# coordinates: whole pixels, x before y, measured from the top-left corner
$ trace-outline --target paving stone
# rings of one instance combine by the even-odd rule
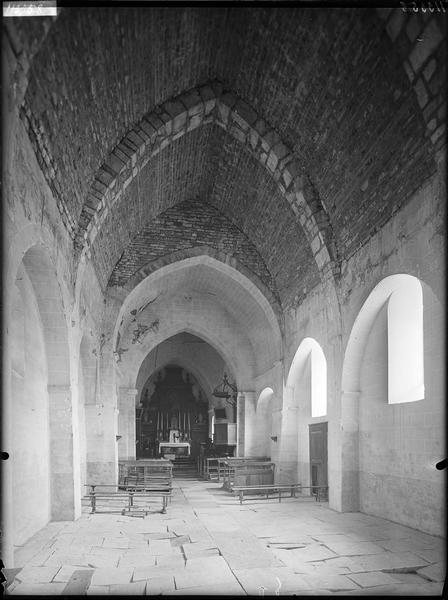
[[[87,590],[87,595],[109,595],[109,586],[107,585],[100,586],[96,585],[91,585]]]
[[[274,548],[271,548],[273,554],[287,566],[294,566],[301,563],[319,560],[323,560],[334,557],[337,555],[325,546],[315,543],[315,544],[304,546],[306,547],[290,550],[286,550]]]
[[[166,531],[164,532],[143,534],[145,539],[148,541],[149,540],[172,539],[177,538],[174,532],[170,531]]]
[[[246,593],[236,580],[235,583],[215,584],[201,586],[176,590],[166,593],[169,595],[194,596],[219,596],[223,595],[228,596],[245,596]]]
[[[308,586],[315,589],[328,589],[334,591],[341,591],[354,589],[359,590],[359,586],[345,575],[328,575],[321,574],[317,575],[307,574],[302,576]]]
[[[149,553],[153,555],[164,555],[168,554],[169,555],[173,554],[174,549],[171,544],[170,540],[149,540]]]
[[[428,580],[418,575],[418,572],[414,573],[413,572],[409,573],[403,573],[390,573],[390,575],[395,581],[411,585],[424,585],[428,584]]]
[[[66,585],[65,583],[27,583],[17,585],[13,590],[7,593],[21,596],[44,596],[61,595]]]
[[[204,529],[200,529],[196,528],[197,529],[192,529],[187,532],[187,534],[189,537],[191,542],[194,543],[213,541],[213,537],[208,531]]]
[[[234,575],[242,586],[248,595],[261,595],[272,596],[279,591],[285,592],[291,590],[301,590],[310,587],[303,577],[293,572],[293,570],[287,567],[278,567],[274,568],[261,568],[239,569],[234,570]]]
[[[174,576],[170,575],[165,575],[165,576],[150,578],[146,583],[146,595],[155,595],[166,594],[170,592],[175,590]]]
[[[296,564],[291,567],[295,573],[302,574],[318,574],[333,575],[348,574],[352,571],[346,566],[338,566],[333,564],[333,561],[320,561],[315,563],[311,562],[307,562]]]
[[[422,558],[431,563],[443,562],[445,554],[445,552],[441,550],[437,549],[424,549],[420,550],[416,549],[415,554]]]
[[[98,586],[104,585],[121,584],[126,584],[130,582],[134,571],[132,567],[121,567],[117,568],[97,568],[94,573],[92,577],[91,585]]]
[[[55,553],[49,557],[45,563],[45,566],[56,566],[60,567],[67,564],[70,565],[76,565],[80,566],[87,565],[86,556],[85,554],[79,554]]]
[[[181,568],[185,566],[185,560],[182,554],[178,553],[179,554],[165,555],[160,555],[156,557],[156,565],[158,568],[163,567],[173,568],[173,569],[177,568]]]
[[[352,574],[348,576],[349,578],[363,588],[376,586],[383,585],[393,584],[397,583],[397,579],[396,579],[389,574],[378,571],[371,571],[373,572],[364,573]]]
[[[400,569],[403,570],[405,569],[412,570],[427,566],[426,561],[411,553],[398,553],[386,552],[382,554],[359,557],[353,558],[350,566],[351,572],[377,571],[378,570],[391,571]]]
[[[229,564],[231,568],[242,568],[261,567],[282,566],[272,553],[264,547],[257,538],[241,530],[237,534],[229,533],[216,533],[214,536],[216,544],[224,558]]]
[[[129,541],[127,538],[121,537],[119,538],[104,538],[104,540],[102,546],[104,548],[110,548],[125,549],[129,548]]]
[[[217,550],[217,543],[211,540],[207,542],[184,543],[182,547],[184,553],[187,558],[190,556],[196,556],[203,551],[212,549]]]
[[[222,568],[216,569],[202,568],[199,564],[197,570],[189,569],[188,564],[184,571],[175,573],[174,576],[177,589],[183,589],[204,586],[216,585],[221,586],[227,584],[235,584],[235,579],[230,569],[221,567]],[[198,561],[193,561],[189,564],[194,564]],[[206,558],[205,560],[210,560]]]
[[[183,544],[187,544],[191,543],[191,539],[188,535],[184,535],[182,536],[174,537],[170,539],[171,546],[174,547],[179,547],[183,545]]]
[[[353,556],[357,556],[377,554],[383,553],[384,549],[378,545],[374,544],[370,542],[326,542],[325,545],[336,554],[340,555]]]
[[[140,567],[155,566],[156,562],[156,557],[147,553],[140,553],[131,553],[125,554],[121,556],[118,563],[118,567]]]
[[[330,534],[328,533],[318,533],[313,536],[312,535],[313,541],[317,541],[326,545],[330,545],[334,543],[353,543],[353,539],[350,538],[347,534],[339,533]]]
[[[47,583],[51,582],[58,572],[60,567],[48,566],[25,566],[16,576],[17,581],[23,583]]]
[[[84,559],[83,565],[90,566],[94,568],[105,568],[109,567],[114,568],[117,566],[120,556],[119,552],[114,555],[107,556],[96,554],[89,554],[84,556],[83,561]]]
[[[116,584],[108,586],[109,594],[112,595],[128,596],[133,595],[145,595],[146,585],[146,581],[139,582],[124,584]]]
[[[91,568],[86,566],[64,565],[59,570],[53,579],[53,582],[68,582],[72,576],[75,571],[80,570],[91,570]]]
[[[49,558],[54,554],[54,550],[50,549],[50,550],[46,549],[39,552],[28,558],[25,562],[28,566],[35,566],[37,567],[46,565]]]
[[[418,570],[418,574],[426,579],[430,581],[437,582],[444,581],[446,574],[446,566],[440,562],[439,563],[433,564]]]
[[[81,596],[85,595],[86,591],[90,585],[93,574],[93,569],[76,569],[72,574],[64,589],[63,594],[66,595],[76,595]]]
[[[233,519],[224,515],[217,515],[215,516],[207,515],[202,517],[202,521],[208,531],[213,533],[216,532],[224,532],[237,531],[240,529],[240,525]]]

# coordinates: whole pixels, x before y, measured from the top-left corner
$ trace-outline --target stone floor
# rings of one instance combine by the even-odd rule
[[[185,595],[441,595],[445,570],[445,544],[443,540],[382,519],[355,513],[339,514],[312,500],[284,499],[280,505],[275,499],[247,501],[241,507],[236,498],[221,489],[217,483],[183,479],[176,481],[172,500],[165,515],[160,514],[159,501],[155,500],[145,518],[106,514],[89,515],[87,507],[79,521],[51,523],[16,551],[17,568],[5,571],[8,581],[7,593],[13,595],[109,594],[130,595],[178,594]]]

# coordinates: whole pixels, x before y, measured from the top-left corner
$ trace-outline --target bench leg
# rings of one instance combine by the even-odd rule
[[[91,514],[95,513],[96,511],[96,501],[95,494],[93,491],[91,494]]]
[[[239,493],[239,497],[240,505],[242,505],[243,501],[243,491],[240,491]]]
[[[163,500],[163,505],[161,513],[164,514],[166,513],[167,501],[166,497],[164,495]]]

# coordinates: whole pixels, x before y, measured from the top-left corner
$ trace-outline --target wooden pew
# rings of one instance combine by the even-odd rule
[[[136,494],[134,490],[120,489],[119,486],[111,484],[86,484],[90,489],[87,497],[90,498],[91,514],[102,512],[103,513],[119,513],[123,515],[130,514],[143,513],[143,517],[147,515],[149,510],[149,506],[147,500],[149,498],[144,498],[143,509],[140,505],[141,503],[135,504],[135,498]]]
[[[232,468],[232,466],[238,466],[255,463],[256,462],[269,462],[271,457],[259,456],[249,456],[247,457],[223,457],[218,459],[218,465],[217,480],[220,481],[225,479],[229,474],[229,472]]]
[[[255,485],[253,486],[233,486],[231,492],[238,495],[240,504],[242,504],[244,500],[244,494],[246,494],[246,501],[248,495],[252,496],[256,495],[258,499],[269,499],[269,497],[277,497],[277,493],[280,503],[282,499],[282,492],[289,492],[290,497],[299,497],[302,493],[303,490],[310,490],[309,498],[315,497],[317,503],[324,499],[328,499],[328,486],[303,486],[299,483],[291,483],[289,484]]]
[[[238,462],[233,461],[227,464],[227,469],[223,477],[223,488],[230,491],[234,486],[266,485],[274,484],[274,477],[275,463],[266,461],[246,460],[242,460]]]
[[[107,505],[116,502],[125,513],[134,507],[136,501],[144,504],[148,502],[149,498],[158,497],[162,499],[162,513],[166,513],[168,501],[171,497],[172,491],[172,463],[166,459],[145,459],[139,460],[119,461],[119,481],[117,486],[111,485],[88,484],[91,489],[90,495],[92,512],[97,512],[98,500]]]
[[[203,475],[204,479],[209,480],[213,480],[217,478],[218,468],[218,462],[219,458],[215,457],[208,457],[204,459],[204,471]]]

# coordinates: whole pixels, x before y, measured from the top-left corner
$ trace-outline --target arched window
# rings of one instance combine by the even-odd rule
[[[389,297],[387,310],[388,330],[388,403],[393,404],[417,401],[424,398],[423,326],[423,297],[421,285],[417,278],[406,275],[395,275],[394,280],[394,290]]]
[[[318,342],[312,338],[308,337],[303,339],[297,351],[292,364],[288,378],[288,385],[294,387],[294,380],[302,374],[305,368],[308,369],[310,385],[311,407],[311,417],[321,417],[327,415],[327,366],[324,353]]]
[[[424,362],[423,339],[423,293],[421,283],[416,277],[405,274],[397,274],[385,278],[373,289],[361,309],[355,321],[347,348],[343,376],[343,386],[344,390],[357,389],[359,385],[359,374],[367,341],[380,311],[386,309],[387,321],[387,345],[384,349],[387,354],[387,404],[394,404],[417,401],[424,398]]]

